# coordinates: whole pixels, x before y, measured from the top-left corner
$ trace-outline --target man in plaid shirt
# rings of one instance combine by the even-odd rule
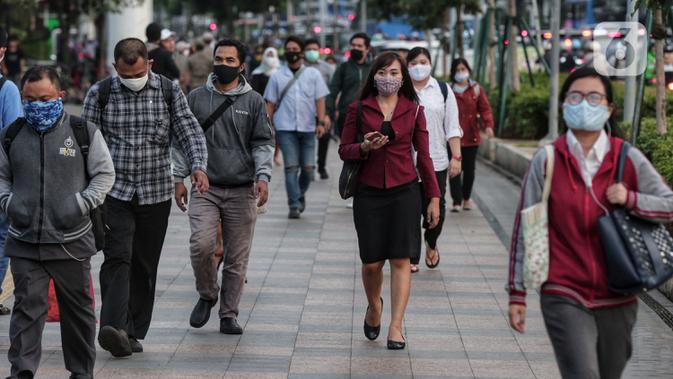
[[[102,299],[101,326],[98,337],[100,345],[114,356],[119,357],[142,351],[140,340],[146,336],[152,315],[158,264],[168,223],[173,187],[171,172],[170,145],[173,139],[187,156],[191,166],[191,180],[198,192],[208,191],[208,180],[206,175],[207,153],[206,141],[201,127],[189,108],[186,99],[178,85],[150,71],[152,63],[144,43],[138,39],[129,38],[119,41],[114,50],[115,68],[119,76],[106,79],[92,86],[84,102],[82,117],[98,125],[109,147],[116,173],[116,180],[104,203],[107,228],[104,255],[105,259],[100,272],[100,279]]]

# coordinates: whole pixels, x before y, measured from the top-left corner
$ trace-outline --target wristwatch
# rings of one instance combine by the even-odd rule
[[[318,126],[326,126],[326,122],[324,120],[320,120],[318,124],[320,125]]]

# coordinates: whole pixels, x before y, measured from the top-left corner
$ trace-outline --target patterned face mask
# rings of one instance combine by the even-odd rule
[[[374,77],[376,87],[380,95],[386,97],[390,96],[398,92],[402,85],[402,77],[382,76],[378,76],[378,75]]]
[[[49,101],[28,101],[24,100],[22,103],[26,120],[37,132],[42,133],[47,131],[54,127],[61,116],[63,112],[63,102],[61,98]]]

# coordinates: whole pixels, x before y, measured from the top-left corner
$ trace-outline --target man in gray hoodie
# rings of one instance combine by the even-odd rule
[[[114,166],[105,141],[95,125],[64,112],[62,99],[66,94],[61,90],[58,73],[51,67],[38,66],[29,70],[22,79],[22,93],[25,118],[20,118],[0,132],[0,141],[4,141],[0,153],[0,209],[8,215],[10,223],[5,253],[11,258],[15,303],[9,330],[10,344],[8,355],[11,366],[10,378],[34,378],[41,359],[41,339],[48,307],[48,287],[50,278],[54,280],[61,317],[61,338],[66,369],[71,372],[70,378],[93,378],[96,348],[94,343],[96,322],[90,290],[90,257],[96,253],[96,248],[90,212],[102,204],[107,192],[112,188],[115,178]]]
[[[208,192],[200,194],[192,190],[189,212],[191,231],[190,245],[191,261],[196,280],[196,288],[200,297],[190,317],[190,324],[198,329],[206,324],[220,294],[220,332],[227,334],[242,334],[242,329],[237,322],[238,308],[244,284],[256,220],[256,207],[264,205],[268,198],[268,183],[271,177],[274,141],[263,98],[249,85],[243,75],[245,71],[244,60],[246,53],[244,45],[237,40],[222,40],[217,43],[214,50],[214,73],[209,76],[207,83],[191,92],[188,97],[188,105],[205,131],[208,153],[208,177],[210,185]],[[179,148],[173,148],[176,204],[185,212],[187,201],[187,190],[182,180],[189,175],[190,165]],[[218,224],[221,223],[224,249],[222,284],[221,289],[217,282],[217,268],[213,263]]]

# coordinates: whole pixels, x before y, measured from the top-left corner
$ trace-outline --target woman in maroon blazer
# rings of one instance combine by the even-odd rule
[[[484,88],[478,83],[470,79],[471,69],[467,61],[462,58],[457,58],[451,64],[451,86],[457,101],[459,112],[460,125],[463,130],[464,134],[461,140],[462,174],[450,179],[450,190],[453,202],[452,212],[459,212],[461,208],[468,211],[474,207],[471,197],[472,190],[475,178],[476,159],[481,140],[480,129],[484,130],[488,138],[493,138],[494,134],[493,130],[494,124],[492,111]]]
[[[354,197],[354,219],[361,259],[363,263],[362,276],[368,303],[364,324],[365,336],[372,341],[379,336],[383,303],[381,296],[384,264],[388,259],[391,269],[391,301],[392,315],[388,333],[387,348],[392,349],[401,349],[405,347],[402,324],[411,286],[410,257],[420,254],[421,242],[421,227],[419,221],[422,201],[418,179],[419,172],[427,195],[431,200],[426,212],[432,228],[436,227],[439,219],[439,190],[432,162],[429,155],[429,144],[423,109],[420,105],[405,63],[396,53],[388,52],[382,54],[375,60],[359,100],[350,105],[343,131],[339,153],[343,160],[362,160],[358,190]],[[358,134],[363,135],[364,141],[359,143]],[[418,164],[414,164],[414,156],[417,152]],[[356,121],[361,116],[360,131]]]

